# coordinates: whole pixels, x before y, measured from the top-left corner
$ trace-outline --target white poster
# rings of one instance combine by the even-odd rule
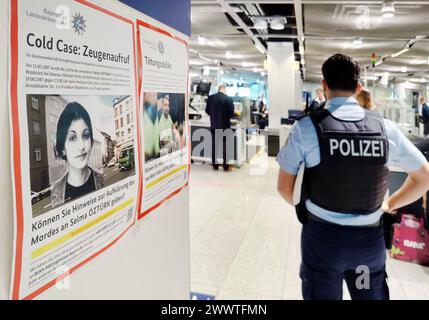
[[[160,28],[151,25],[145,22],[137,20],[139,55],[142,79],[140,91],[141,114],[143,127],[141,132],[142,136],[143,181],[142,198],[139,219],[158,206],[164,201],[180,191],[187,184],[189,173],[189,132],[187,87],[188,71],[188,45],[186,41]]]
[[[134,224],[137,210],[140,172],[137,145],[138,133],[136,93],[136,73],[134,51],[134,22],[84,0],[68,1],[56,1],[11,0],[10,57],[10,96],[11,116],[15,225],[14,255],[11,294],[12,299],[32,299],[110,247]]]

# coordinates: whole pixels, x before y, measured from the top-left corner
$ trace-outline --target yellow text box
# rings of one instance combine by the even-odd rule
[[[38,257],[42,255],[46,252],[58,246],[71,239],[94,226],[106,219],[122,210],[134,202],[134,198],[133,198],[126,201],[120,205],[100,216],[70,232],[48,243],[33,251],[32,250],[31,258],[33,259]]]

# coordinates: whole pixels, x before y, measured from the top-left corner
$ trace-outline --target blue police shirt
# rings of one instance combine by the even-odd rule
[[[306,168],[314,167],[320,163],[320,150],[316,131],[314,125],[309,117],[304,117],[295,123],[291,129],[286,145],[281,149],[277,157],[277,161],[282,169],[288,173],[293,175],[297,174],[301,164],[304,163]],[[422,153],[414,146],[390,120],[384,119],[384,123],[387,137],[389,142],[389,150],[388,165],[393,165],[401,167],[405,172],[412,172],[420,169],[427,162]],[[383,213],[380,209],[368,215],[348,214],[339,213],[323,209],[307,199],[305,204],[308,210],[313,214],[322,219],[336,224],[352,226],[367,225],[373,224],[377,222]],[[327,101],[325,108],[333,115],[341,120],[356,121],[363,119],[365,115],[364,109],[358,105],[358,103],[354,97],[336,97]]]

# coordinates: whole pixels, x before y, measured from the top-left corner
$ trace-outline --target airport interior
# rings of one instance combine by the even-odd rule
[[[0,233],[0,300],[17,299],[63,300],[77,299],[210,300],[426,300],[429,294],[429,0],[173,0],[145,1],[89,0],[36,2],[27,0],[3,0],[0,5],[0,56],[0,101],[4,107],[0,113],[0,143],[5,146],[0,159],[0,190],[2,207]]]

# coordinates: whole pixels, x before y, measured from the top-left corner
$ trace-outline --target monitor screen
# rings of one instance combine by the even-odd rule
[[[200,83],[200,81],[192,81],[191,86],[191,92],[193,93],[197,93],[197,90]]]
[[[197,91],[196,93],[203,96],[208,95],[209,95],[210,90],[211,86],[211,82],[200,82],[198,86],[197,87]]]

